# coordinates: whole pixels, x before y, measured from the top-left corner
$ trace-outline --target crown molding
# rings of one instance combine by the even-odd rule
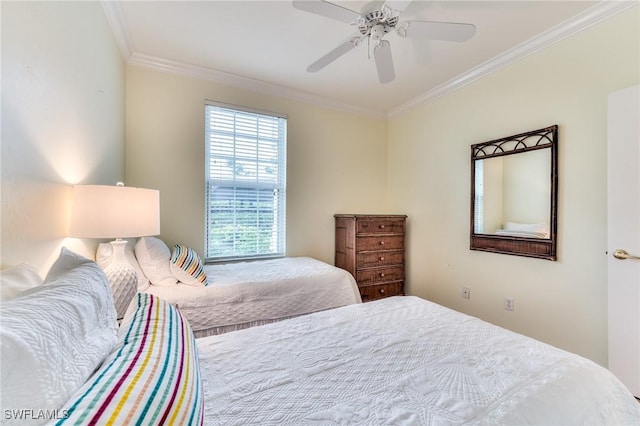
[[[118,1],[108,0],[101,0],[107,19],[111,26],[117,43],[123,57],[128,64],[134,65],[227,85],[235,87],[313,104],[326,108],[384,120],[387,116],[387,112],[353,105],[290,88],[208,68],[143,54],[135,51],[121,7]]]
[[[638,4],[638,0],[603,0],[592,7],[577,15],[477,66],[432,89],[427,91],[388,111],[377,110],[353,105],[294,89],[205,67],[198,66],[135,52],[119,2],[107,0],[101,0],[103,7],[125,61],[129,64],[153,69],[213,82],[243,89],[304,102],[331,109],[379,119],[389,119],[407,110],[455,91],[479,79],[570,36],[582,31]]]
[[[370,109],[348,104],[287,87],[216,70],[209,68],[142,54],[135,52],[128,60],[128,64],[157,70],[235,87],[242,89],[304,102],[331,109],[379,119],[387,119],[386,111]]]
[[[520,60],[527,56],[550,46],[570,36],[582,31],[638,4],[637,0],[630,1],[602,0],[602,1],[581,13],[522,43],[454,78],[390,110],[386,118],[392,118],[405,111],[434,99],[446,95],[472,82]]]
[[[116,42],[125,61],[129,60],[134,52],[133,45],[124,16],[121,9],[119,2],[115,1],[101,0],[101,3],[105,12],[107,19],[111,27],[116,40]]]

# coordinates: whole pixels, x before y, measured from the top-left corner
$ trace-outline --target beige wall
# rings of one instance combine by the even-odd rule
[[[1,205],[1,265],[8,266],[24,262],[32,263],[44,275],[64,244],[88,256],[94,256],[95,241],[66,240],[69,200],[72,183],[112,184],[124,177],[124,105],[125,73],[123,60],[100,2],[2,2],[2,101],[1,178],[2,182]]]
[[[390,205],[408,214],[408,293],[424,297],[580,354],[607,365],[606,208],[606,101],[609,92],[638,83],[640,79],[639,16],[636,7],[477,81],[453,93],[393,118],[389,121],[388,165]],[[557,262],[473,251],[469,251],[469,145],[547,126],[559,124],[559,257]],[[506,295],[515,298],[515,312],[504,311],[503,300]],[[471,288],[471,299],[459,297],[462,285]]]
[[[161,238],[171,246],[176,243],[186,244],[202,254],[204,249],[204,99],[286,114],[288,118],[287,179],[287,254],[291,256],[310,256],[333,263],[334,232],[334,213],[381,213],[387,211],[386,194],[386,121],[330,110],[291,100],[242,90],[210,82],[128,65],[127,73],[126,185],[159,189],[161,201]]]

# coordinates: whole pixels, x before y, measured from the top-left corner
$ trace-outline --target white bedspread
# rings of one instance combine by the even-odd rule
[[[344,425],[519,424],[554,425],[585,424],[640,424],[640,405],[612,374],[589,360],[415,297],[394,297],[374,302],[349,306],[268,325],[197,340],[205,398],[205,425],[304,425]]]
[[[205,266],[209,284],[205,287],[196,287],[184,285],[177,285],[173,287],[162,287],[152,286],[145,291],[156,295],[178,306],[183,315],[187,318],[196,336],[200,336],[219,333],[346,305],[361,302],[357,285],[353,277],[346,271],[329,264],[307,257],[288,257],[278,259]]]

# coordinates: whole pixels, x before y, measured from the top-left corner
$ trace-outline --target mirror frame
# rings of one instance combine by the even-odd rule
[[[470,249],[498,253],[553,260],[557,260],[556,250],[557,242],[557,210],[558,188],[558,124],[545,128],[473,145],[471,147],[471,160]],[[550,238],[545,239],[485,234],[476,234],[474,226],[475,208],[475,162],[478,160],[520,153],[540,149],[551,149],[551,174],[550,178],[551,192],[549,224],[550,228]]]

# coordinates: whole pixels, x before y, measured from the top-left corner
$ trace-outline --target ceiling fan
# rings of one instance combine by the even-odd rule
[[[369,46],[373,45],[373,54],[380,83],[389,83],[395,79],[395,71],[391,51],[391,44],[384,38],[387,33],[394,31],[401,37],[418,38],[462,42],[468,40],[474,35],[476,30],[474,25],[465,23],[440,22],[428,21],[399,21],[400,15],[411,2],[398,0],[376,1],[367,4],[360,13],[333,3],[322,0],[292,0],[295,8],[357,26],[358,33],[323,56],[306,68],[308,72],[317,72],[356,47],[364,40],[368,41]]]

